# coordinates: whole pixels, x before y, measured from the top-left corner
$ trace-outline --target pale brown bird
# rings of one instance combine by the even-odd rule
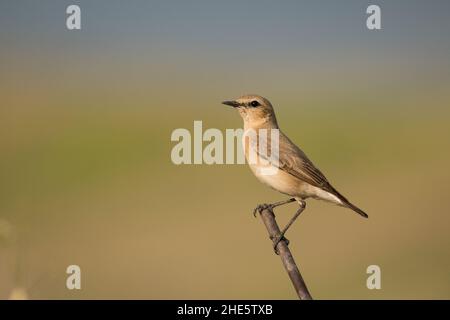
[[[259,205],[254,212],[268,207],[272,209],[277,206],[296,201],[301,205],[294,216],[282,231],[280,236],[274,240],[274,249],[280,240],[284,238],[284,234],[304,209],[306,205],[305,199],[310,198],[328,201],[337,205],[349,208],[366,218],[369,217],[366,213],[351,203],[331,185],[322,172],[316,168],[302,150],[298,147],[285,135],[279,129],[273,107],[267,99],[257,95],[244,95],[235,100],[224,101],[223,104],[237,108],[244,121],[244,132],[252,131],[256,133],[256,143],[244,135],[243,143],[245,150],[245,155],[251,169],[255,175],[261,182],[282,193],[291,196],[292,198],[272,204]],[[275,143],[271,139],[271,132],[274,128],[278,130],[278,159],[270,157],[271,146]],[[258,148],[258,143],[267,143],[267,153],[262,153]],[[251,151],[256,152],[256,161],[251,161]],[[269,174],[261,169],[276,169]],[[267,133],[263,137],[260,133],[264,128]]]

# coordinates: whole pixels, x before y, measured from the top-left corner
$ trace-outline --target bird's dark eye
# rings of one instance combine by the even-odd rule
[[[260,105],[258,101],[254,100],[253,101],[252,100],[250,104],[252,107],[256,107]]]

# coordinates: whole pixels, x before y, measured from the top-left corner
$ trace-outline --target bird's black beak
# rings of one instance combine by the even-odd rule
[[[236,101],[230,100],[232,101],[223,101],[222,104],[234,107],[235,108],[240,106],[240,103]]]

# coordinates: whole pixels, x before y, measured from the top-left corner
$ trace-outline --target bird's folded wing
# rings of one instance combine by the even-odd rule
[[[282,133],[280,131],[279,136],[279,150],[278,161],[274,161],[275,157],[271,154],[272,150],[272,146],[270,134],[266,137],[263,135],[259,135],[258,141],[251,141],[250,145],[259,156],[277,167],[293,176],[314,186],[333,193],[334,189],[320,170],[315,167],[314,165],[303,152]],[[258,147],[258,142],[266,145],[267,150],[266,154],[263,154]]]

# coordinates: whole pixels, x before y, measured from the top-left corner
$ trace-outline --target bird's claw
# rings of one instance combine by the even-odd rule
[[[256,214],[259,213],[261,214],[263,210],[269,209],[268,210],[272,211],[273,207],[273,205],[264,203],[265,204],[259,204],[253,211],[253,215],[256,219]]]

